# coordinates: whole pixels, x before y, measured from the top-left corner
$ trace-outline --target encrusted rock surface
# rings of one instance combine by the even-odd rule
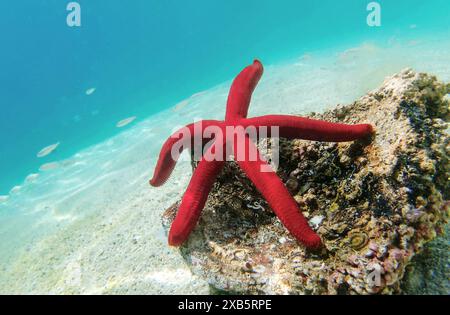
[[[320,253],[306,250],[286,230],[251,183],[233,162],[229,162],[214,187],[198,225],[187,242],[179,250],[195,274],[205,278],[215,289],[236,293],[264,294],[386,294],[402,292],[401,280],[413,257],[422,251],[425,244],[443,232],[449,213],[449,195],[448,179],[450,175],[448,156],[450,150],[448,132],[449,102],[446,96],[450,91],[450,85],[441,83],[433,76],[416,73],[408,69],[386,80],[381,87],[348,106],[339,106],[323,114],[310,114],[315,118],[348,123],[372,123],[377,130],[372,139],[340,144],[295,140],[280,140],[280,165],[278,173],[291,192],[303,213],[323,240],[325,247]],[[165,212],[162,219],[165,229],[169,228],[177,209],[177,204]]]

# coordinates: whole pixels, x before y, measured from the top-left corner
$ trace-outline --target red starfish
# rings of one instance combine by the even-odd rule
[[[218,121],[206,120],[189,125],[173,134],[165,143],[162,148],[153,178],[149,181],[152,186],[162,186],[170,175],[175,166],[179,154],[184,148],[195,148],[194,137],[201,137],[204,146],[207,139],[203,134],[206,128],[214,127],[223,133],[213,138],[214,145],[209,148],[200,160],[194,172],[169,233],[169,244],[173,246],[179,246],[187,239],[198,221],[202,210],[207,200],[208,195],[224,165],[224,154],[219,150],[232,144],[230,139],[225,139],[226,127],[278,127],[280,136],[288,139],[299,138],[308,140],[337,142],[352,141],[366,136],[372,133],[372,126],[368,124],[350,125],[333,123],[287,115],[270,115],[246,119],[252,94],[263,73],[263,65],[256,59],[253,64],[245,68],[236,78],[231,87],[228,99],[225,121]],[[233,137],[233,152],[235,156],[241,144],[245,143],[244,157],[235,160],[265,199],[278,217],[285,226],[295,237],[299,241],[309,248],[318,248],[321,244],[321,239],[310,227],[307,221],[299,210],[296,203],[283,183],[274,171],[261,172],[262,167],[270,166],[260,156],[255,145],[246,133]],[[191,139],[180,148],[176,147],[186,134],[188,130]],[[249,159],[251,150],[258,152],[256,159]],[[220,159],[212,160],[206,156],[221,157]],[[177,153],[174,157],[173,150]]]

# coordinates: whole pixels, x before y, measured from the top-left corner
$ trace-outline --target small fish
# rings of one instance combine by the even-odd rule
[[[59,142],[54,144],[53,144],[46,147],[41,150],[37,153],[37,157],[40,158],[44,157],[52,153],[58,147],[60,143]]]
[[[26,183],[30,183],[36,180],[39,176],[39,174],[34,173],[29,175],[28,175],[25,180]]]
[[[189,104],[189,100],[185,100],[183,101],[182,101],[174,106],[172,110],[175,112],[179,111],[185,107]]]
[[[21,186],[15,186],[10,190],[9,194],[10,192],[10,195],[19,193],[22,188]]]
[[[0,195],[0,203],[6,202],[9,198],[9,196],[5,195]]]
[[[47,163],[42,165],[39,169],[41,171],[47,171],[51,170],[56,169],[61,166],[60,165],[58,162],[50,162],[52,163]]]
[[[91,88],[87,89],[85,93],[87,94],[85,95],[89,95],[88,96],[93,94],[96,90],[96,88]]]
[[[126,126],[131,123],[137,118],[136,116],[132,116],[132,117],[127,118],[120,121],[116,124],[116,127],[121,128]]]
[[[191,98],[195,98],[206,94],[208,92],[206,91],[200,91],[202,92],[198,92],[192,95]]]

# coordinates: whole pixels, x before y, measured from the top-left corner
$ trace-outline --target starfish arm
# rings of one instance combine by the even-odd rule
[[[353,125],[329,122],[301,117],[284,115],[266,115],[268,116],[263,116],[240,120],[240,123],[246,128],[250,126],[254,126],[258,129],[263,126],[270,127],[279,127],[279,136],[290,139],[298,138],[301,139],[317,141],[340,142],[352,141],[370,135],[373,131],[372,125],[368,124],[357,124]],[[271,128],[268,128],[268,136],[270,136]]]
[[[255,60],[253,64],[245,68],[235,79],[232,84],[229,94],[227,103],[226,116],[226,120],[233,120],[247,117],[248,110],[252,94],[261,77],[263,73],[263,67],[260,61]]]
[[[174,246],[179,246],[188,238],[198,221],[202,210],[207,200],[209,193],[212,188],[217,176],[218,176],[224,165],[225,161],[209,161],[202,159],[197,165],[187,189],[183,197],[175,219],[172,224],[169,234],[169,245]]]
[[[223,122],[211,120],[205,120],[198,123],[190,124],[178,130],[167,139],[162,148],[155,168],[154,174],[150,182],[151,186],[157,187],[162,186],[169,178],[175,166],[179,156],[184,149],[193,148],[195,144],[194,138],[201,139],[202,147],[208,139],[203,139],[203,131],[210,126],[220,126]],[[178,150],[174,148],[177,146]]]
[[[318,248],[321,244],[321,239],[310,227],[307,221],[298,208],[296,203],[285,186],[274,171],[272,171],[266,161],[262,160],[256,147],[246,135],[243,141],[245,141],[245,159],[241,160],[236,159],[238,164],[248,177],[252,181],[259,192],[261,193],[280,220],[285,226],[294,236],[297,240],[309,248]],[[250,159],[249,150],[257,150],[256,158]],[[234,146],[236,157],[236,140]],[[265,171],[261,171],[264,166]]]

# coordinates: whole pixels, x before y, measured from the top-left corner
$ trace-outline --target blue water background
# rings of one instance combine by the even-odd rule
[[[163,0],[102,1],[80,0],[82,11],[82,28],[69,28],[66,24],[66,6],[69,1],[55,0],[41,1],[1,1],[0,11],[0,195],[8,193],[12,186],[20,184],[27,174],[34,172],[44,163],[65,158],[120,131],[114,126],[118,120],[131,116],[141,119],[171,106],[194,93],[204,90],[233,77],[237,71],[257,57],[267,64],[274,64],[310,51],[392,36],[414,36],[418,33],[449,33],[450,0],[412,0],[378,1],[382,6],[382,27],[372,29],[366,25],[366,5],[371,1],[363,0],[332,1],[328,0],[224,0],[220,1],[202,0],[183,1],[175,0]],[[36,158],[36,154],[42,147],[60,141],[61,145],[52,155],[43,159]],[[89,97],[84,92],[94,86],[97,91]]]

